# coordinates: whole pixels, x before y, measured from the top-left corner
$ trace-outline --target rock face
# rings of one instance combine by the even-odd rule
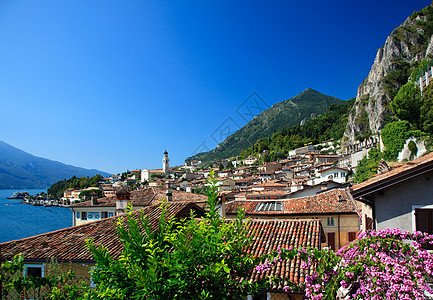
[[[345,133],[345,140],[350,144],[358,137],[378,132],[385,125],[386,117],[390,115],[389,105],[399,88],[407,82],[411,69],[415,68],[429,53],[433,53],[432,37],[431,33],[433,9],[431,5],[408,18],[402,25],[395,29],[387,39],[383,47],[378,50],[374,63],[367,77],[361,84],[358,89],[356,100],[353,108],[350,113],[346,132]]]

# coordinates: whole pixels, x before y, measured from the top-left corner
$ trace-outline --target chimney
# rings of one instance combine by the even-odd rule
[[[123,189],[116,193],[116,215],[118,215],[124,213],[127,207],[128,201],[129,199],[130,201],[130,193],[127,191]]]
[[[93,192],[89,195],[91,195],[91,204],[92,206],[96,206],[97,204],[97,194],[94,192]]]
[[[224,194],[222,194],[221,197],[221,217],[224,217],[222,218],[226,217],[226,198]]]
[[[171,189],[167,189],[166,194],[166,200],[169,202],[173,201],[172,200],[172,193]]]

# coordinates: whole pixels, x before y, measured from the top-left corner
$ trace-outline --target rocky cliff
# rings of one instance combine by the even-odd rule
[[[378,50],[374,63],[367,77],[359,86],[355,103],[350,113],[345,138],[346,142],[351,143],[358,137],[366,136],[368,134],[377,132],[382,129],[390,115],[389,104],[392,100],[400,87],[406,83],[413,69],[417,67],[422,60],[433,54],[432,33],[433,35],[433,7],[429,6],[415,13],[411,16],[400,26],[395,29],[387,39],[382,48]]]

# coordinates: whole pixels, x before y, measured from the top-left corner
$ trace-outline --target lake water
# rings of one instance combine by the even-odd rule
[[[27,190],[0,190],[0,243],[4,242],[28,237],[56,230],[72,226],[72,212],[69,208],[59,207],[52,207],[34,206],[27,204],[20,203],[21,199],[6,199],[17,191],[27,191],[30,195],[34,195],[37,193],[46,192],[46,189],[29,189]]]

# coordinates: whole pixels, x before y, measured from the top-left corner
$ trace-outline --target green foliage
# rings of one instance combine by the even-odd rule
[[[385,75],[384,79],[384,87],[390,99],[394,99],[397,93],[402,86],[407,83],[410,73],[410,66],[408,62],[402,61],[394,61],[394,69],[392,69]]]
[[[365,181],[371,178],[376,174],[377,174],[377,170],[379,163],[383,156],[381,152],[376,148],[372,148],[369,152],[368,155],[358,162],[354,178],[354,181],[358,183]]]
[[[141,215],[139,219],[133,217],[131,213],[124,219],[117,222],[117,230],[124,247],[120,258],[116,260],[109,255],[107,249],[103,247],[96,247],[90,240],[87,245],[97,264],[93,274],[93,279],[97,288],[87,291],[89,298],[96,299],[110,298],[117,299],[245,299],[249,293],[254,294],[258,288],[258,284],[239,279],[247,278],[251,271],[258,263],[258,259],[244,251],[251,242],[244,225],[244,213],[240,211],[236,220],[232,222],[227,222],[218,215],[216,180],[212,172],[209,183],[210,187],[207,191],[209,210],[203,218],[199,219],[191,218],[179,221],[167,217],[168,206],[164,202],[161,206],[162,214],[157,231],[152,231],[145,215]]]
[[[339,105],[332,106],[329,111],[312,120],[308,121],[303,125],[298,125],[294,126],[289,129],[284,128],[280,131],[275,132],[272,136],[260,139],[251,147],[242,151],[240,157],[244,158],[250,155],[257,156],[265,150],[270,150],[263,158],[264,161],[275,161],[279,159],[287,157],[289,151],[305,145],[309,143],[316,143],[332,139],[338,139],[342,138],[345,130],[350,110],[353,106],[355,99],[351,99]]]
[[[75,176],[67,180],[66,179],[58,182],[50,186],[47,191],[50,196],[54,199],[58,199],[62,197],[65,190],[70,188],[77,189],[84,189],[90,187],[98,187],[98,183],[104,178],[99,174],[92,177],[84,177],[78,178]]]
[[[418,148],[415,142],[414,141],[410,141],[408,145],[408,149],[410,150],[412,158],[413,157],[415,157],[418,151]]]
[[[405,121],[399,121],[397,122],[389,123],[382,129],[381,134],[382,140],[385,147],[384,158],[388,160],[392,160],[396,159],[399,152],[403,149],[405,142],[412,134],[411,129],[409,122]]]
[[[417,32],[422,43],[419,47],[419,52],[424,51],[427,49],[428,43],[430,39],[433,34],[433,7],[430,5],[417,12],[414,12],[410,18],[412,19],[410,20],[415,20],[417,16],[421,17],[425,17],[427,19],[424,21],[418,20],[416,23],[416,27],[421,28],[423,32],[422,34]]]
[[[392,111],[399,119],[407,121],[415,126],[415,128],[419,128],[420,122],[420,112],[422,104],[421,93],[419,86],[413,82],[409,82],[403,85],[394,98],[390,105]]]
[[[433,65],[433,61],[430,59],[431,55],[430,53],[429,56],[429,57],[423,60],[414,68],[413,69],[410,76],[411,81],[415,82],[418,81],[421,76],[423,76],[426,71]]]
[[[429,84],[423,91],[423,98],[422,105],[420,111],[420,115],[421,129],[425,132],[431,135],[433,135],[433,84]]]

